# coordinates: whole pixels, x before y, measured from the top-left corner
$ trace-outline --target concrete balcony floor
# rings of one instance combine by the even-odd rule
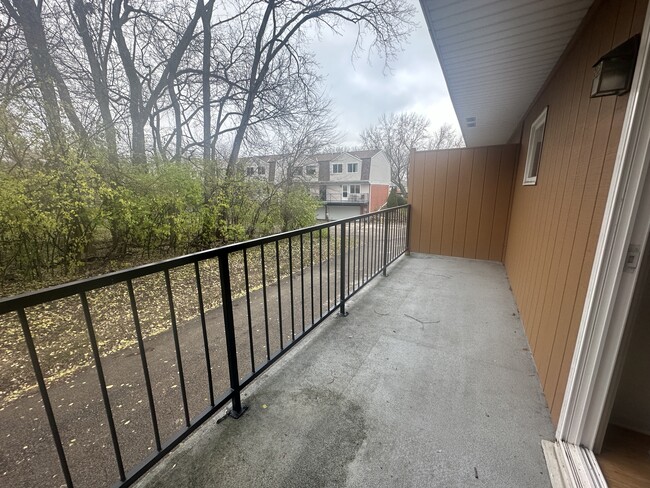
[[[238,420],[227,418],[218,424],[216,416],[170,454],[137,484],[141,487],[339,487],[456,487],[479,486],[502,487],[550,487],[540,441],[553,438],[553,429],[503,266],[493,262],[414,255],[402,258],[389,269],[389,278],[379,277],[349,302],[349,317],[331,317],[247,390],[243,400],[250,410]]]

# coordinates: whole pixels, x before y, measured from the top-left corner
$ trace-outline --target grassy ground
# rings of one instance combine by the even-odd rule
[[[92,354],[80,299],[76,295],[26,310],[43,372],[48,381],[61,380],[92,363]],[[127,287],[125,282],[92,291],[87,294],[94,327],[102,356],[135,346],[136,339]],[[35,380],[16,313],[0,315],[0,398],[0,408],[36,387]],[[148,338],[167,330],[170,324],[170,311],[163,273],[156,273],[133,281],[143,335]],[[170,271],[176,319],[180,327],[186,322],[199,315],[199,308],[194,265],[188,265]],[[220,280],[217,259],[200,262],[200,271],[205,311],[221,306]],[[243,253],[232,254],[229,259],[233,299],[246,293]],[[262,288],[261,248],[257,247],[247,250],[250,291]],[[270,285],[278,281],[275,244],[264,245],[266,284]],[[313,235],[313,261],[315,265],[327,256],[328,237],[324,230],[319,253],[319,233]],[[285,240],[278,245],[281,278],[289,276],[289,242]],[[292,238],[292,255],[294,272],[300,269],[300,242],[298,238]],[[308,266],[310,262],[310,241],[308,233],[303,239],[303,265]],[[334,235],[329,240],[330,255],[334,254]]]

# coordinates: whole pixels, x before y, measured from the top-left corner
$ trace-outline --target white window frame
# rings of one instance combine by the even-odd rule
[[[537,180],[537,176],[539,172],[542,153],[545,129],[548,111],[548,107],[547,105],[531,125],[529,136],[529,140],[525,167],[524,174],[523,185],[536,185]],[[535,153],[538,143],[540,146],[539,154]],[[536,161],[536,155],[539,159]],[[536,170],[534,174],[532,172]]]
[[[358,163],[354,162],[356,163],[348,163],[347,166],[347,172],[350,173],[357,173],[358,171]],[[350,168],[352,167],[353,169],[351,170]]]
[[[256,172],[256,168],[254,167],[247,167],[246,170],[246,175],[250,177],[250,176],[254,176]]]
[[[353,184],[349,185],[349,194],[360,194],[360,185],[358,184]]]
[[[343,163],[332,163],[332,174],[342,174],[343,172]],[[338,172],[337,170],[338,168]]]
[[[347,200],[349,195],[348,187],[347,183],[346,185],[342,185],[341,190],[341,196],[342,200]]]
[[[266,168],[263,166],[258,166],[257,170],[257,174],[260,175],[265,175],[266,173]]]
[[[317,170],[315,165],[308,165],[306,168],[306,175],[309,176],[314,176],[317,174]]]

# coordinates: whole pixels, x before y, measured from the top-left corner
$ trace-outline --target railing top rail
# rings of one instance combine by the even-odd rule
[[[374,215],[378,215],[403,208],[408,208],[409,204],[406,204],[361,215],[324,223],[312,226],[227,245],[160,261],[66,283],[18,295],[0,298],[0,314],[3,314],[48,302],[68,297],[82,292],[86,292],[182,266],[236,252],[246,249],[311,232]]]

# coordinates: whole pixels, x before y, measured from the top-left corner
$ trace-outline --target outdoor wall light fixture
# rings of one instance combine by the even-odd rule
[[[593,66],[595,72],[595,76],[592,83],[591,98],[613,95],[621,95],[626,93],[630,90],[641,36],[637,34],[601,57]]]

